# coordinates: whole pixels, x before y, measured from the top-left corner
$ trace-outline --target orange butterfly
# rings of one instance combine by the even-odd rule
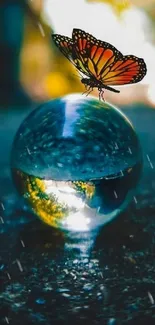
[[[125,56],[113,46],[106,42],[97,39],[91,35],[82,30],[78,29],[73,29],[72,38],[71,38],[57,34],[52,35],[53,40],[62,53],[67,57],[80,72],[82,72],[82,77],[81,81],[85,86],[87,90],[87,96],[93,89],[93,88],[97,87],[99,92],[99,99],[104,100],[103,95],[104,91],[102,90],[105,89],[119,93],[120,91],[109,86],[114,86],[135,83],[141,81],[146,74],[147,70],[146,65],[143,59],[132,55],[127,55]]]

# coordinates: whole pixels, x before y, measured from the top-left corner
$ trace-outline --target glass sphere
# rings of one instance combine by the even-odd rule
[[[136,134],[129,120],[116,108],[107,103],[98,100],[92,97],[86,98],[80,95],[74,94],[46,102],[37,107],[22,123],[15,137],[12,150],[11,161],[11,168],[14,181],[18,190],[27,201],[33,212],[43,221],[49,225],[63,230],[84,231],[91,230],[103,225],[110,221],[120,213],[128,204],[133,194],[133,191],[140,177],[142,166],[142,155],[139,142]]]

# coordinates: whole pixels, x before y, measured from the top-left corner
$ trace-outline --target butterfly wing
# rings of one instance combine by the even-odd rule
[[[136,83],[142,80],[146,74],[147,70],[146,65],[143,59],[132,55],[126,55],[128,56],[123,56],[123,58],[116,61],[110,66],[109,66],[107,70],[103,71],[101,77],[103,84],[108,85],[116,85],[114,86],[120,85]]]
[[[62,35],[56,34],[52,34],[52,38],[54,42],[59,49],[68,60],[80,71],[84,74],[88,76],[89,76],[89,72],[85,69],[85,67],[82,62],[78,57],[74,48],[74,44],[72,39],[68,37]]]
[[[76,53],[77,58],[82,62],[89,74],[89,75],[94,77],[99,80],[101,79],[100,77],[103,72],[104,71],[114,62],[119,58],[122,59],[123,56],[121,52],[118,51],[115,47],[110,44],[109,43],[98,40],[90,34],[87,33],[79,29],[73,29],[72,37],[74,45],[74,49]]]
[[[73,42],[71,38],[57,34],[52,34],[52,38],[54,42],[59,49],[67,59],[69,59],[72,63],[73,59],[72,57],[73,47]]]
[[[73,64],[77,69],[85,75],[90,78],[99,76],[101,68],[103,69],[104,65],[108,66],[114,59],[118,57],[122,57],[122,54],[118,51],[112,46],[110,51],[109,48],[110,44],[105,42],[100,41],[91,35],[79,29],[73,29],[72,38],[57,34],[53,34],[52,37],[54,42],[59,49]],[[104,52],[104,56],[101,56],[102,52]]]
[[[113,46],[109,43],[98,40],[91,35],[79,29],[74,29],[72,36],[74,47],[76,54],[77,58],[81,61],[85,68],[88,72],[90,77],[92,76],[106,85],[121,85],[125,84],[134,83],[141,81],[145,75],[147,70],[146,65],[143,59],[130,55],[125,56]]]
[[[132,55],[125,56],[113,46],[109,43],[99,40],[82,30],[78,29],[73,29],[72,38],[67,37],[57,34],[53,34],[52,37],[56,45],[65,56],[72,62],[75,67],[85,75],[90,78],[94,78],[99,81],[100,81],[105,85],[122,85],[127,84],[136,83],[142,80],[145,75],[147,70],[146,65],[143,59],[137,57]]]

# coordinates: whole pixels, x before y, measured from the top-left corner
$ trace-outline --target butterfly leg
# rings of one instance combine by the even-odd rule
[[[102,89],[101,94],[101,98],[104,102],[105,101],[104,96],[104,91]]]
[[[86,95],[87,97],[93,90],[93,88],[90,86]]]
[[[99,94],[99,100],[103,99],[102,98],[101,95],[102,89],[100,88],[98,88]]]
[[[85,85],[86,91],[81,94],[86,94],[87,97],[93,90],[94,89],[90,86]]]
[[[101,100],[105,101],[104,97],[102,96],[104,96],[104,92],[102,88],[98,88],[99,94],[99,100]]]
[[[86,93],[90,90],[90,86],[86,85],[85,84],[85,89],[86,89],[82,94],[82,95]]]

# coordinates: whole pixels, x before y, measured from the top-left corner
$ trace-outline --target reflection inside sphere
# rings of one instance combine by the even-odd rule
[[[139,172],[142,166],[138,165],[123,171],[117,175],[113,175],[100,179],[90,180],[86,182],[80,181],[65,181],[45,180],[28,175],[18,170],[13,170],[14,179],[20,191],[29,202],[33,210],[43,221],[51,226],[69,230],[80,231],[87,231],[97,227],[106,223],[118,214],[122,209],[124,204],[127,205],[129,199],[133,189],[136,184],[139,177]]]

